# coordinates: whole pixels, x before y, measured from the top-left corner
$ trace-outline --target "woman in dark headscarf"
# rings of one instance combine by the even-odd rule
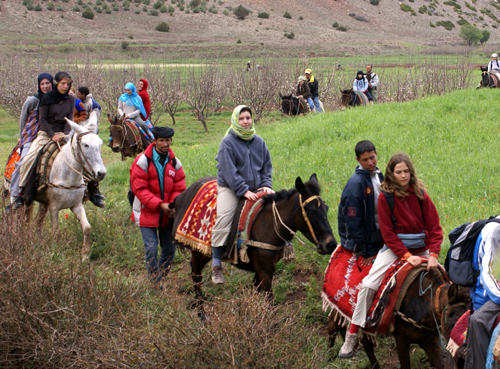
[[[369,84],[363,72],[361,70],[357,72],[357,76],[353,83],[353,91],[356,91],[363,92],[366,96],[370,102],[370,104],[373,104],[373,98],[368,90]]]
[[[53,78],[51,74],[44,72],[39,75],[37,79],[38,85],[38,92],[27,98],[21,110],[20,123],[20,137],[18,141],[20,149],[20,160],[16,163],[14,172],[12,174],[10,187],[11,199],[11,203],[15,203],[15,207],[20,206],[19,189],[20,170],[24,157],[26,156],[30,149],[32,142],[37,136],[39,128],[38,117],[38,105],[43,96],[53,88]]]
[[[146,112],[146,117],[141,114],[141,118],[145,121],[149,119],[150,117],[151,108],[151,104],[150,99],[148,91],[147,93],[148,84],[147,80],[143,79],[141,79],[138,83],[137,88],[138,94],[141,98]]]
[[[21,169],[21,176],[19,184],[19,188],[21,193],[26,185],[29,173],[40,149],[47,143],[52,140],[56,142],[62,141],[66,135],[70,133],[71,129],[70,125],[66,123],[65,118],[73,120],[73,116],[75,101],[75,97],[69,94],[72,82],[70,75],[65,72],[59,72],[55,75],[54,82],[54,89],[44,94],[39,104],[38,114],[40,127],[36,139],[34,140],[28,153],[25,157]]]

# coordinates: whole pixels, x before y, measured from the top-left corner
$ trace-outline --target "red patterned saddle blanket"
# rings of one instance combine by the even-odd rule
[[[357,300],[357,296],[360,289],[363,278],[368,275],[372,265],[362,267],[357,256],[339,245],[332,255],[326,271],[322,290],[323,310],[332,309],[338,320],[344,324],[351,321]],[[411,283],[419,275],[419,270],[408,263],[398,260],[388,269],[369,310],[367,319],[373,323],[377,333],[384,334],[393,320],[393,311]]]
[[[212,228],[215,223],[217,213],[216,209],[217,195],[217,181],[214,180],[204,183],[193,198],[178,227],[175,236],[176,240],[208,256],[212,256],[211,243]],[[232,222],[237,225],[239,238],[244,242],[249,239],[251,232],[251,228],[255,220],[262,209],[264,203],[261,199],[265,194],[262,192],[257,193],[258,199],[257,201],[246,200],[242,208],[239,218],[239,222]],[[237,242],[235,238],[231,243]]]

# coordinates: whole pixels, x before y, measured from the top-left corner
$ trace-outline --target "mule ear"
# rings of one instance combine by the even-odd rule
[[[65,118],[67,122],[71,127],[74,132],[78,134],[81,133],[85,132],[86,130],[78,124],[66,118]]]
[[[305,195],[306,189],[304,184],[300,176],[298,178],[297,176],[295,183],[295,187],[300,194]]]
[[[279,94],[280,97],[283,101],[284,97],[280,92]]]
[[[110,113],[107,113],[108,120],[112,125],[114,122],[114,120]]]
[[[453,303],[459,296],[459,288],[457,284],[451,284],[448,290],[448,304]]]
[[[92,132],[96,134],[98,125],[97,114],[95,111],[93,111],[90,116],[86,125],[85,124],[85,129]]]
[[[339,90],[342,94],[344,91],[340,88],[339,89]]]
[[[318,182],[316,173],[314,173],[310,176],[309,181]]]

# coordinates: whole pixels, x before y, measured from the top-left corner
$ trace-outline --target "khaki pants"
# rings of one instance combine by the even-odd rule
[[[361,289],[358,294],[356,306],[353,314],[352,323],[364,329],[369,308],[371,307],[375,293],[378,289],[387,271],[390,267],[398,258],[391,249],[387,248],[377,254],[376,258],[368,275],[363,280]],[[429,250],[414,255],[419,256],[429,256]]]
[[[23,162],[20,171],[19,190],[21,193],[26,184],[30,170],[34,163],[39,152],[45,144],[52,140],[52,139],[48,134],[43,131],[39,131],[36,139],[32,143],[29,151],[23,159]],[[56,134],[64,137],[64,133],[60,132]]]
[[[212,247],[220,247],[224,246],[231,229],[231,227],[238,203],[239,199],[230,188],[224,187],[217,185],[217,202],[216,204],[217,214],[215,223],[212,229],[212,240],[211,238]]]

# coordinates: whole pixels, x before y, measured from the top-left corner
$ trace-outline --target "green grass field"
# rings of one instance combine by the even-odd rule
[[[438,210],[445,235],[462,223],[499,214],[500,185],[497,181],[500,171],[500,161],[498,157],[500,98],[500,90],[464,90],[445,95],[404,103],[383,104],[339,112],[310,115],[296,119],[282,118],[275,114],[258,124],[256,132],[264,138],[270,150],[273,163],[273,186],[275,190],[293,187],[297,175],[305,179],[315,172],[322,186],[322,197],[329,206],[329,220],[338,241],[337,209],[343,187],[354,171],[356,165],[354,147],[358,141],[368,139],[376,143],[379,165],[383,172],[390,156],[399,151],[405,151],[414,160],[415,166]],[[103,156],[109,175],[101,182],[101,192],[107,196],[106,209],[98,209],[88,202],[86,208],[92,228],[92,261],[94,268],[109,268],[127,276],[124,285],[144,279],[143,250],[139,229],[128,220],[130,208],[126,199],[128,188],[128,172],[132,159],[121,162],[119,156],[103,145]],[[304,247],[296,244],[297,261],[286,265],[280,261],[274,283],[275,298],[280,313],[286,314],[291,303],[297,309],[302,327],[312,334],[302,347],[306,359],[315,360],[310,367],[319,368],[341,368],[364,367],[369,363],[363,353],[351,362],[336,361],[328,362],[327,339],[320,331],[328,316],[321,309],[320,293],[323,273],[329,259],[316,253],[311,245]],[[205,134],[201,125],[188,113],[180,113],[172,148],[184,167],[188,184],[203,176],[216,175],[215,158],[219,143],[229,125],[230,111],[208,118],[210,134]],[[223,286],[204,285],[205,297],[214,310],[222,300],[242,301],[248,298],[242,287],[251,284],[252,275],[227,266],[227,283]],[[189,298],[190,282],[189,255],[177,254],[173,271],[169,277],[173,293]],[[17,121],[0,110],[0,161],[4,163],[17,138]],[[60,222],[67,237],[65,248],[78,248],[82,238],[78,224],[72,215],[67,218],[61,213]],[[394,368],[394,343],[392,339],[382,339],[377,351],[382,367]],[[139,300],[147,311],[157,309],[156,304],[164,304],[159,295],[141,294]],[[413,364],[423,368],[423,353],[418,349],[412,356]],[[107,143],[107,124],[102,119],[100,137]],[[445,236],[440,258],[443,263],[449,243]],[[75,256],[63,248],[61,259],[70,260]],[[163,309],[185,309],[168,304]],[[209,280],[208,267],[204,279]],[[165,116],[163,123],[170,124]]]

